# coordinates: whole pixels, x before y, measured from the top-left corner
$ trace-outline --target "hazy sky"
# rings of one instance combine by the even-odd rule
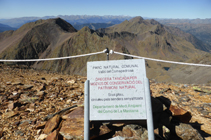
[[[32,16],[42,17],[45,16],[70,15],[101,15],[99,16],[106,15],[121,15],[138,16],[154,18],[187,18],[191,19],[198,18],[211,18],[211,0],[0,0],[0,19],[5,18],[27,17]]]

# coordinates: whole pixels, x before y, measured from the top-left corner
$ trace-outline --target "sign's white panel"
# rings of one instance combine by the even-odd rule
[[[123,60],[107,61],[103,61],[87,62],[87,78],[90,82],[90,120],[119,120],[146,119],[146,107],[145,98],[144,83],[143,79],[146,77],[146,73],[145,62],[143,59],[136,59],[132,60]]]

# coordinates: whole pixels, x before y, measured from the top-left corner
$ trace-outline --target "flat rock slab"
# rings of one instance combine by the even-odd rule
[[[67,119],[62,123],[62,126],[59,133],[64,137],[67,139],[83,139],[84,135],[84,109],[83,107],[79,107],[77,108],[68,114],[67,114],[65,118]]]
[[[68,119],[62,123],[62,126],[59,133],[65,138],[68,139],[72,139],[83,140],[84,138],[84,118],[82,117],[78,117],[80,118],[72,118]]]
[[[47,134],[53,131],[58,125],[60,120],[60,116],[58,115],[56,115],[47,122],[43,131],[46,135]]]
[[[199,134],[197,130],[193,128],[190,124],[186,124],[182,123],[178,126],[176,126],[175,130],[178,136],[183,140],[203,140],[203,137]]]
[[[189,120],[190,122],[192,115],[191,117],[191,113],[182,108],[177,106],[178,105],[171,104],[169,109],[172,113],[172,115],[178,118],[181,122],[185,123],[189,123]]]

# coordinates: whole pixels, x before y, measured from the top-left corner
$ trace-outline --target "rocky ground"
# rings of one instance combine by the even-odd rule
[[[10,66],[0,64],[0,140],[14,139],[23,140],[62,140],[83,139],[83,124],[84,118],[83,114],[84,110],[83,106],[84,94],[84,82],[86,81],[86,77],[66,75],[44,71],[38,71],[22,66]],[[176,84],[158,83],[152,80],[150,82],[150,86],[152,94],[152,101],[154,125],[155,130],[154,131],[156,140],[211,140],[211,86],[207,85],[198,85]],[[107,139],[147,140],[147,131],[146,126],[140,125],[138,121],[130,122],[129,121],[120,123],[112,122],[96,122],[91,124],[90,133],[90,139],[100,140]]]

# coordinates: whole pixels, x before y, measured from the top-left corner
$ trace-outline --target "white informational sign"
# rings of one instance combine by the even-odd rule
[[[145,61],[142,59],[135,59],[131,60],[123,60],[107,61],[103,61],[87,62],[87,79],[90,83],[89,87],[90,89],[89,103],[90,113],[90,120],[132,120],[136,119],[139,120],[147,118],[146,110],[144,80],[146,78],[146,74]]]

